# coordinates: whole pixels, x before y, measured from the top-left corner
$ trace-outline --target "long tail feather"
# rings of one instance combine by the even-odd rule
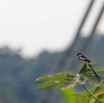
[[[94,70],[92,66],[91,65],[90,63],[89,66],[92,70],[96,77],[99,82],[100,82],[101,78]]]

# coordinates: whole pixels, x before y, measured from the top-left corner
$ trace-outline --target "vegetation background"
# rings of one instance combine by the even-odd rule
[[[81,22],[78,27],[75,38],[70,46],[63,50],[62,51],[50,52],[47,50],[42,51],[39,55],[34,56],[30,58],[25,58],[21,55],[21,51],[19,49],[15,49],[8,46],[4,46],[0,48],[0,103],[64,103],[64,99],[62,97],[62,93],[56,91],[56,88],[51,88],[38,91],[34,89],[39,85],[35,83],[34,82],[35,79],[41,76],[48,75],[60,72],[70,71],[74,73],[74,74],[78,72],[78,68],[80,64],[76,55],[79,51],[85,54],[89,58],[93,61],[99,62],[100,63],[96,66],[103,67],[104,67],[104,32],[101,33],[101,32],[97,30],[97,29],[102,21],[101,21],[104,15],[104,4],[103,6],[99,12],[95,21],[92,27],[88,37],[82,37],[83,33],[81,32],[82,28],[83,27],[88,16],[89,16],[90,10],[94,4],[95,0],[92,0],[89,4],[83,17]],[[74,89],[79,92],[83,90],[82,87],[78,86]],[[0,37],[2,37],[1,35],[0,33]]]

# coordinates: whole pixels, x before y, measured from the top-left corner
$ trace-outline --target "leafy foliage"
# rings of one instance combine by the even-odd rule
[[[75,100],[76,102],[74,103],[84,103],[82,102],[86,103],[89,103],[89,99],[86,97],[88,97],[88,93],[86,92],[82,92],[78,93],[74,93]]]
[[[89,95],[86,91],[84,92],[78,92],[80,93],[74,92],[75,91],[71,88],[68,88],[61,91],[61,92],[66,102],[64,103],[97,103],[99,102],[95,102],[97,101],[90,96],[92,95]],[[98,86],[92,89],[93,95],[97,97],[101,102],[102,103],[104,103],[104,86],[101,82],[100,87],[98,87]]]
[[[95,76],[92,75],[93,72],[91,70],[87,64],[84,64],[80,69],[79,74],[77,74],[75,75],[69,72],[54,74],[56,75],[49,75],[41,77],[35,80],[37,81],[34,82],[44,82],[46,83],[42,85],[37,88],[38,89],[40,89],[50,87],[56,85],[57,85],[59,89],[69,88],[70,87],[74,87],[77,83],[82,84],[86,84],[84,83],[88,80],[91,84],[99,85],[99,83]],[[103,69],[97,70],[96,68],[96,72],[102,72],[104,71]],[[101,77],[101,82],[102,82],[104,81],[104,77],[103,76],[99,76]]]
[[[75,74],[69,73],[71,72],[60,73],[53,75],[44,76],[37,79],[36,78],[36,82],[45,82],[45,83],[37,88],[38,89],[48,88],[49,87],[54,86],[56,85],[60,90],[61,88],[61,92],[66,102],[67,103],[84,103],[82,102],[87,103],[103,103],[104,101],[104,86],[103,81],[104,83],[104,78],[103,76],[99,76],[101,77],[101,83],[99,83],[99,82],[93,74],[93,73],[90,68],[88,64],[84,64],[80,69],[79,74],[73,75]],[[96,86],[97,84],[97,87],[91,91],[94,93],[88,92],[87,93],[88,89],[86,92],[76,93],[75,93],[71,87],[73,87],[77,85],[77,83],[84,85],[85,85],[86,81],[88,81],[92,84]],[[102,69],[95,69],[96,72],[102,72],[100,73],[104,72],[104,71],[103,67]],[[90,93],[92,94],[89,94]]]
[[[102,83],[101,82],[100,86],[95,87],[92,91],[94,96],[95,96],[102,102],[100,103],[104,103],[104,84]],[[96,99],[91,98],[90,101],[90,103],[98,103],[94,100]]]
[[[41,77],[37,79],[36,78],[36,82],[45,82],[45,83],[37,88],[38,89],[40,89],[50,87],[56,85],[57,85],[60,90],[65,84],[68,84],[65,82],[65,78],[68,76],[70,78],[67,78],[71,80],[71,84],[73,80],[74,81],[73,79],[75,78],[74,74],[67,72],[65,73],[59,73],[55,75],[49,75]],[[69,82],[68,83],[69,85]]]

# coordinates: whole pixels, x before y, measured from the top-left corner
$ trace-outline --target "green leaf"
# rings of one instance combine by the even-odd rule
[[[86,80],[84,76],[82,75],[77,74],[73,77],[69,76],[71,77],[67,77],[66,76],[65,81],[63,85],[63,88],[62,89],[73,87],[75,87],[78,83],[81,84],[85,84],[86,82]]]
[[[71,78],[71,80],[75,77],[74,74],[73,74],[69,72],[64,72],[66,73],[60,73],[53,75],[44,76],[39,78],[37,78],[35,82],[45,82],[45,83],[37,88],[38,89],[47,88],[52,86],[57,85],[59,89],[63,88],[64,85],[67,80],[64,79],[68,77],[69,78]],[[69,80],[68,83],[69,85]]]
[[[88,93],[86,92],[81,92],[79,93],[74,93],[74,95],[76,103],[89,103]]]
[[[100,91],[100,86],[97,86],[93,92],[93,94],[95,94]]]
[[[104,84],[102,83],[100,83],[100,87],[97,87],[97,90],[99,90],[95,92],[94,90],[94,95],[95,95],[99,98],[97,99],[104,100]]]
[[[100,90],[104,92],[104,82],[102,83],[100,83]]]
[[[90,64],[93,66],[99,63],[100,62],[91,62]]]
[[[36,79],[35,82],[41,82],[51,80],[53,79],[52,75],[46,75],[48,76],[44,76]]]
[[[76,100],[76,103],[98,103],[93,97],[89,96],[89,92],[88,94],[85,90],[85,92],[78,93],[74,93],[76,94],[74,95]],[[96,89],[96,93],[93,94],[95,97],[99,99],[100,102],[101,100],[101,103],[104,103],[104,94],[103,96],[104,92],[104,84],[102,83],[100,83],[100,89],[99,87],[95,88],[95,86],[93,90],[94,92]]]
[[[99,68],[101,69],[97,68],[99,69],[96,68],[94,69],[96,73],[104,73],[104,68]],[[93,74],[93,71],[90,69],[88,69],[87,72],[87,74]]]
[[[79,80],[79,76],[72,76],[74,77],[71,76],[66,78],[65,79],[65,80],[61,89],[64,89],[76,86],[76,84],[77,84]]]
[[[88,67],[89,66],[85,63],[80,69],[79,74],[84,74],[86,71]]]
[[[102,83],[100,83],[100,85],[96,87],[95,86],[92,90],[94,96],[96,96],[100,101],[103,97],[104,98],[104,84]],[[103,99],[103,100],[104,100],[104,99]]]
[[[99,96],[98,94],[98,99],[104,98],[104,94],[100,94]]]
[[[65,103],[76,103],[75,100],[74,94],[74,90],[71,88],[65,88],[67,89],[61,90],[61,93],[64,99]]]
[[[40,86],[35,89],[41,89],[50,87],[55,85],[59,83],[56,81],[57,82],[53,81],[48,81],[50,82],[47,82]]]
[[[55,81],[58,80],[62,81],[66,76],[66,75],[69,76],[67,75],[71,76],[75,76],[73,74],[69,72],[64,72],[66,73],[60,73],[53,75],[49,75],[41,77],[36,79],[35,82],[40,82],[52,80],[54,81],[55,79]]]

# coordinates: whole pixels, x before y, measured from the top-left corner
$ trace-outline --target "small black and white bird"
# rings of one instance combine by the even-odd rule
[[[79,53],[76,55],[80,58],[78,59],[81,60],[85,62],[85,63],[89,63],[92,62],[83,55],[81,54],[83,53]]]
[[[77,55],[79,58],[79,60],[84,61],[82,62],[87,63],[92,70],[96,77],[99,82],[100,82],[101,78],[100,77],[94,70],[91,64],[90,65],[91,62],[88,58],[87,60],[87,56],[86,58],[82,53],[78,53]]]

